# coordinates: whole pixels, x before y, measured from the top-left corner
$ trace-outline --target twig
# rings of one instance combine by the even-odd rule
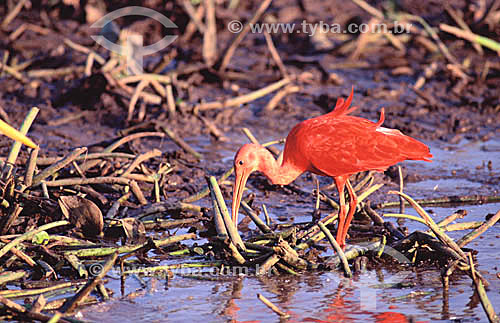
[[[182,200],[182,202],[187,203],[191,203],[197,201],[210,194],[210,190],[209,185],[202,190],[201,191]],[[232,168],[225,172],[217,181],[219,184],[227,179],[234,171],[234,167],[232,167]]]
[[[157,149],[153,149],[153,150],[147,152],[139,155],[136,158],[130,165],[121,175],[121,176],[125,177],[138,167],[141,163],[149,159],[161,156],[162,152],[161,151]]]
[[[260,145],[259,141],[256,138],[248,128],[245,127],[241,129],[243,132],[251,142],[255,144]],[[267,149],[271,151],[274,155],[279,155],[280,151],[276,148],[271,146],[268,146]]]
[[[74,255],[78,257],[92,257],[105,256],[110,255],[116,252],[120,254],[133,252],[139,249],[144,247],[148,242],[136,245],[130,245],[119,247],[86,248],[82,249],[65,251],[65,254],[70,254]],[[153,240],[153,242],[157,248],[163,247],[181,241],[185,240],[194,239],[197,237],[195,233],[188,233],[190,234],[177,235],[157,240]]]
[[[421,206],[410,197],[403,193],[393,191],[389,191],[388,194],[397,194],[405,198],[410,204],[425,221],[427,226],[431,229],[438,239],[444,244],[449,247],[457,253],[462,258],[466,259],[466,255],[453,239],[452,239],[441,230],[433,220]]]
[[[248,128],[244,127],[245,128],[242,128],[243,133],[245,134],[250,141],[254,144],[260,145],[259,141],[258,141]]]
[[[31,267],[34,267],[38,264],[33,259],[22,251],[14,247],[10,251],[13,255],[17,256],[17,257],[25,262],[25,263]],[[22,207],[19,208],[22,210]],[[40,265],[40,261],[38,261],[39,263]]]
[[[288,77],[288,73],[286,68],[282,61],[276,48],[272,40],[272,38],[270,34],[266,31],[264,34],[266,41],[266,43],[273,59],[278,67],[283,77]]]
[[[355,245],[355,246],[348,249],[345,253],[347,260],[351,260],[355,258],[363,255],[370,251],[378,252],[380,250],[381,246],[381,239],[377,239],[376,241],[369,243],[359,245]],[[330,259],[328,264],[334,266],[334,268],[338,266],[341,262],[340,258],[337,254],[336,256],[330,258]]]
[[[23,208],[20,204],[16,204],[13,209],[10,210],[8,215],[2,217],[2,221],[0,221],[1,226],[0,233],[0,234],[4,234],[7,233],[12,225],[17,219],[20,213],[22,212]]]
[[[67,221],[63,220],[62,221],[58,221],[46,224],[39,227],[35,229],[25,233],[4,246],[0,250],[0,258],[7,253],[11,249],[15,247],[22,242],[28,239],[30,239],[35,235],[40,232],[46,230],[56,227],[64,225],[71,224]]]
[[[72,312],[78,305],[79,303],[83,302],[90,293],[104,277],[107,273],[113,266],[118,256],[118,252],[116,252],[110,256],[100,271],[97,276],[96,276],[90,281],[73,297],[65,302],[61,309],[61,312],[66,313]]]
[[[197,29],[203,34],[205,27],[201,21],[204,15],[204,7],[202,3],[200,4],[192,16],[188,11],[188,14],[191,19],[186,27],[184,32],[180,40],[183,43],[189,43],[189,41]],[[160,68],[167,66],[166,62],[163,64],[158,66],[157,70],[161,70]],[[191,1],[189,0],[182,0],[183,2],[188,3],[192,6]],[[200,25],[199,27],[197,21],[198,21]]]
[[[20,128],[19,132],[25,135],[27,134],[29,130],[39,111],[40,110],[36,107],[32,107],[29,112],[25,118]],[[7,159],[7,163],[14,164],[15,164],[17,158],[22,144],[21,142],[16,141],[12,146]]]
[[[354,3],[369,13],[373,16],[378,18],[380,19],[384,19],[384,14],[380,11],[369,4],[363,0],[352,0]]]
[[[78,44],[74,42],[67,38],[64,38],[64,43],[69,47],[77,51],[79,51],[85,54],[93,54],[94,58],[99,64],[103,65],[107,62],[104,58],[94,51],[88,48]]]
[[[112,158],[117,158],[132,159],[136,157],[136,155],[132,154],[117,152],[116,153],[110,152],[104,153],[97,153],[85,154],[84,156],[80,156],[75,159],[76,161],[87,160],[97,159]],[[36,163],[38,166],[42,166],[51,165],[59,161],[62,157],[43,157],[41,158],[37,158]]]
[[[0,274],[0,285],[3,285],[7,283],[7,282],[14,281],[18,280],[28,275],[28,272],[23,270],[18,270],[20,271],[8,272],[4,272]]]
[[[470,195],[468,196],[451,196],[438,198],[428,199],[421,199],[415,200],[418,204],[428,206],[434,205],[451,204],[472,204],[495,203],[500,201],[500,196],[498,195],[487,196],[481,195]],[[399,201],[397,202],[389,202],[375,205],[374,208],[377,209],[397,207],[399,206]]]
[[[98,184],[111,184],[130,185],[131,180],[127,178],[119,177],[94,177],[92,178],[70,178],[50,181],[44,182],[48,187],[63,186],[79,185]]]
[[[399,183],[399,190],[402,194],[403,192],[404,183],[401,166],[399,165],[398,165]],[[399,196],[400,202],[400,213],[403,214],[405,213],[405,208],[404,201],[403,197]]]
[[[291,316],[281,310],[275,305],[265,297],[262,294],[258,293],[257,296],[260,301],[261,301],[269,308],[274,312],[280,316],[280,318],[287,319]]]
[[[10,123],[10,119],[8,115],[5,111],[3,107],[0,104],[0,117],[6,121],[6,123]],[[2,75],[0,72],[0,76]],[[7,56],[6,54],[4,57]]]
[[[319,222],[318,224],[321,230],[325,235],[332,246],[333,247],[340,258],[342,262],[343,268],[345,272],[345,273],[348,277],[352,277],[352,273],[349,267],[349,265],[346,257],[342,249],[334,238],[330,231],[323,223]]]
[[[161,104],[162,100],[161,96],[147,92],[140,92],[139,96],[144,102],[152,104]],[[127,94],[133,96],[135,92],[136,89],[132,87],[126,85],[122,83],[118,82],[119,87],[124,90]]]
[[[204,0],[205,10],[205,18],[206,28],[203,34],[203,45],[202,52],[203,58],[207,66],[212,66],[215,62],[217,58],[217,35],[215,13],[215,0]]]
[[[447,217],[438,223],[439,226],[445,226],[454,221],[457,219],[460,219],[464,217],[467,213],[468,212],[464,210],[460,210],[456,212]]]
[[[279,103],[283,98],[289,94],[296,93],[300,91],[300,87],[295,85],[290,84],[277,92],[264,108],[264,111],[270,111],[274,110]]]
[[[497,223],[497,222],[500,218],[500,209],[495,215],[488,220],[483,223],[480,227],[472,231],[457,241],[457,245],[460,247],[463,247],[469,243],[483,233],[489,228],[492,226]]]
[[[9,35],[9,40],[12,42],[21,36],[26,30],[30,30],[41,35],[46,35],[51,34],[52,30],[35,25],[28,23],[24,23],[20,26]]]
[[[30,156],[26,170],[25,176],[24,183],[26,187],[30,187],[32,184],[33,176],[35,171],[37,158],[38,157],[39,149],[33,149],[30,154]]]
[[[368,215],[372,220],[375,225],[384,225],[384,221],[382,217],[374,210],[371,208],[370,201],[368,201],[364,204],[363,208]]]
[[[263,222],[259,217],[257,213],[253,211],[253,210],[245,201],[241,201],[241,205],[248,215],[257,226],[263,233],[273,233],[273,232],[266,223]]]
[[[39,295],[35,301],[33,302],[31,311],[35,313],[39,313],[42,311],[46,304],[47,303],[45,298],[42,293],[42,295]]]
[[[175,264],[169,265],[165,265],[149,267],[133,269],[125,270],[122,273],[122,275],[139,274],[143,274],[152,273],[160,271],[166,271],[174,269],[189,268],[196,268],[215,267],[219,266],[223,263],[215,261],[216,262],[207,262],[185,263]]]
[[[210,191],[212,199],[212,203],[214,212],[214,221],[216,230],[218,234],[224,236],[228,236],[228,234],[222,215],[215,193],[215,190],[211,189]],[[211,188],[210,182],[209,180],[209,185]]]
[[[145,79],[144,79],[139,82],[130,101],[128,109],[127,121],[133,120],[132,119],[135,106],[143,90],[149,83],[149,81]]]
[[[63,289],[70,287],[77,287],[83,284],[82,282],[78,281],[76,282],[66,282],[54,285],[47,287],[39,288],[35,288],[23,290],[4,290],[0,291],[0,296],[9,298],[26,297],[40,295],[45,293]]]
[[[186,152],[192,155],[199,160],[200,160],[204,157],[199,153],[197,152],[188,144],[181,138],[177,136],[174,132],[170,130],[163,124],[161,124],[160,127],[167,135],[167,136]]]
[[[94,62],[95,55],[92,53],[90,53],[87,58],[85,67],[85,71],[84,72],[85,76],[90,77],[92,73],[92,69]]]
[[[157,79],[154,79],[150,80],[150,82],[151,85],[157,93],[164,97],[166,97],[166,90],[160,82],[161,81],[155,80]],[[170,82],[166,84],[170,84]]]
[[[479,221],[474,221],[472,222],[464,222],[460,223],[450,224],[447,225],[442,227],[445,231],[455,231],[472,229],[476,229],[483,225],[483,222]]]
[[[77,113],[73,113],[65,117],[60,118],[47,121],[47,125],[52,126],[60,126],[71,121],[79,119],[88,115],[89,113],[89,111],[84,111]]]
[[[279,255],[278,255],[275,253],[273,253],[270,257],[269,256],[263,264],[262,262],[262,265],[258,267],[256,274],[258,276],[268,275],[271,273],[271,269],[280,259]]]
[[[230,215],[224,200],[218,184],[216,179],[213,175],[209,179],[209,183],[211,188],[214,192],[218,205],[220,211],[226,228],[233,243],[244,250],[246,249],[236,227],[237,224],[233,222]]]
[[[152,136],[161,137],[165,137],[165,134],[161,132],[143,132],[141,133],[135,133],[122,138],[112,144],[104,149],[102,152],[105,153],[110,153],[117,148],[122,145],[128,142],[139,138]]]
[[[142,192],[142,191],[135,180],[131,180],[129,184],[131,190],[134,194],[138,200],[140,204],[144,205],[148,204],[148,202],[145,198]]]
[[[198,115],[198,118],[203,122],[210,132],[218,141],[226,142],[230,140],[218,129],[216,125],[213,121],[203,117],[204,116]]]
[[[15,19],[15,18],[21,11],[24,6],[27,2],[27,0],[20,0],[16,5],[8,14],[3,21],[1,25],[2,29],[4,29],[9,25],[11,21]]]
[[[28,81],[24,76],[13,68],[4,63],[0,62],[0,70],[4,71],[8,73],[18,80],[24,83],[27,83]]]
[[[445,1],[444,6],[444,7],[447,12],[460,27],[467,32],[471,32],[470,28],[454,9],[447,3]],[[472,45],[477,52],[482,55],[483,54],[483,50],[481,46],[477,43],[473,42]]]
[[[419,89],[425,84],[426,80],[427,79],[428,79],[434,75],[436,71],[438,66],[437,62],[433,62],[425,68],[424,71],[423,75],[419,76],[413,87],[415,89]]]
[[[31,70],[27,72],[27,76],[30,78],[54,77],[59,77],[70,74],[75,73],[82,73],[86,70],[84,66],[71,66],[69,67],[65,67],[54,69],[45,69]]]
[[[357,196],[358,204],[360,203],[370,195],[372,194],[379,189],[385,185],[381,183],[380,184],[376,184],[371,186],[360,194]]]
[[[208,110],[225,108],[238,106],[255,100],[275,91],[284,86],[290,83],[291,80],[288,78],[283,78],[283,79],[253,92],[223,101],[223,102],[218,101],[207,103],[202,103],[194,107],[194,112],[200,111],[204,111]]]
[[[16,312],[33,320],[41,321],[45,322],[50,320],[52,318],[51,317],[45,314],[29,311],[24,307],[2,296],[0,296],[0,303],[1,303],[12,311]],[[60,322],[64,322],[67,323],[72,322],[65,319],[60,319]]]
[[[269,226],[271,225],[271,223],[269,215],[266,207],[265,204],[262,204],[262,208],[265,216],[266,221],[266,225]]]
[[[423,224],[426,224],[426,221],[416,216],[405,214],[386,213],[384,213],[383,216],[386,217],[390,217],[407,219],[419,222]]]
[[[167,104],[168,110],[171,116],[175,115],[176,109],[176,105],[175,100],[173,94],[173,87],[170,83],[166,85],[166,94]]]
[[[480,300],[483,308],[488,317],[489,321],[495,323],[499,323],[500,319],[496,313],[493,306],[490,301],[488,297],[482,281],[477,277],[477,273],[474,267],[474,263],[473,262],[471,253],[469,253],[469,263],[471,275],[473,281]]]
[[[77,148],[68,155],[62,159],[60,161],[45,169],[33,178],[33,186],[37,186],[44,180],[59,170],[63,168],[75,160],[79,156],[87,151],[87,147],[83,147],[81,148]]]
[[[422,17],[414,15],[408,14],[404,14],[400,15],[401,20],[402,19],[408,19],[416,21],[420,23],[424,28],[431,38],[437,43],[438,47],[445,57],[450,63],[459,65],[459,64],[455,57],[451,55],[451,54],[448,49],[445,45],[441,40],[438,35],[434,30]]]
[[[259,7],[252,18],[245,25],[240,33],[236,35],[236,36],[233,40],[230,45],[225,51],[224,55],[220,64],[219,71],[224,72],[232,57],[236,49],[239,45],[243,39],[250,30],[250,27],[257,22],[271,4],[272,0],[264,0]]]
[[[471,32],[462,30],[458,28],[444,24],[440,24],[439,26],[441,30],[452,34],[456,36],[467,40],[473,43],[477,43],[490,49],[497,52],[498,55],[500,55],[500,43],[496,41],[486,37],[475,34]]]
[[[319,230],[321,230],[317,224],[306,231],[299,233],[298,238],[307,239],[307,241],[301,243],[295,248],[299,249],[303,249],[307,248],[312,244],[317,242],[321,240],[325,237],[324,233]],[[318,224],[321,222],[325,225],[327,225],[332,222],[338,218],[338,213],[331,213],[319,221]],[[345,207],[348,209],[348,206]]]
[[[196,27],[202,35],[205,31],[206,27],[198,16],[194,7],[191,1],[189,0],[182,0],[181,2],[187,14],[188,14],[190,18],[190,22],[193,22]]]
[[[151,82],[155,81],[166,84],[170,84],[171,83],[171,79],[170,75],[156,74],[148,73],[144,73],[146,74],[132,75],[123,77],[118,80],[118,81],[120,85],[124,85],[130,83],[134,83],[142,81],[147,81]]]

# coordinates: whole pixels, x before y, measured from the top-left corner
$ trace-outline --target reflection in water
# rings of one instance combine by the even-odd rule
[[[343,287],[343,283],[339,283],[339,284],[333,295],[329,296],[330,300],[328,304],[328,308],[323,311],[327,314],[326,318],[328,322],[341,322],[345,321],[352,320],[351,316],[349,314],[349,309],[353,307],[349,300],[352,296],[352,289]]]
[[[120,322],[133,320],[146,313],[149,320],[160,322],[166,319],[173,322],[184,320],[214,322],[274,322],[280,319],[256,298],[257,293],[261,293],[292,317],[286,322],[358,322],[364,320],[368,322],[416,322],[404,314],[409,314],[421,321],[458,319],[462,318],[475,319],[482,318],[482,312],[476,296],[460,291],[456,286],[467,287],[467,277],[451,282],[449,292],[441,293],[441,283],[432,277],[439,274],[434,272],[412,273],[407,277],[408,281],[421,281],[423,285],[418,288],[380,288],[375,284],[388,283],[382,278],[395,275],[385,270],[376,273],[371,271],[359,274],[350,280],[335,272],[323,273],[308,273],[297,277],[286,275],[275,277],[242,277],[221,281],[199,280],[177,276],[170,279],[168,289],[156,288],[154,292],[152,288],[144,288],[153,291],[132,299],[120,298],[118,293],[116,299],[105,306],[90,307],[82,311],[83,319],[92,321]],[[376,306],[368,309],[362,304],[361,297],[364,289],[370,290],[376,297]],[[411,296],[416,292],[434,290],[432,295]],[[151,279],[144,278],[149,287],[152,283]],[[140,286],[126,286],[130,291]],[[120,282],[116,281],[116,289],[120,289]],[[127,284],[134,285],[134,280],[130,279]],[[157,286],[165,282],[158,280]]]
[[[375,322],[382,323],[405,323],[410,322],[406,316],[400,313],[396,312],[382,312],[384,313],[376,314],[372,317],[375,319]]]
[[[241,298],[241,292],[243,285],[242,279],[236,279],[231,285],[231,287],[224,294],[230,297],[228,299],[225,303],[224,309],[221,315],[231,318],[231,322],[242,322],[238,320],[238,312],[240,309],[236,303],[236,300]]]

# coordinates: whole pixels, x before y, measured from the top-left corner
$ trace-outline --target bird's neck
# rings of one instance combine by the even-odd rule
[[[280,166],[277,161],[267,149],[264,149],[265,151],[261,156],[260,166],[259,169],[273,184],[278,185],[287,185],[293,181],[305,171],[295,165],[291,162],[285,159]]]

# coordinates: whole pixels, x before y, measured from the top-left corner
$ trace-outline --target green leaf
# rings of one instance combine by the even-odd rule
[[[41,231],[33,236],[32,241],[33,244],[40,245],[44,245],[48,243],[49,241],[49,234],[45,231]]]

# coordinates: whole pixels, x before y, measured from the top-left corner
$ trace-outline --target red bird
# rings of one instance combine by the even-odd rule
[[[349,176],[364,171],[370,170],[383,171],[392,165],[405,160],[418,160],[431,161],[432,155],[426,145],[417,140],[403,134],[398,130],[381,127],[384,120],[384,109],[382,108],[379,121],[375,123],[366,119],[349,115],[356,107],[349,109],[353,95],[353,89],[347,101],[339,98],[333,111],[324,115],[304,121],[295,126],[287,136],[284,150],[283,161],[280,166],[270,152],[262,146],[254,144],[246,144],[239,149],[234,159],[235,177],[232,206],[232,222],[237,223],[239,207],[246,182],[250,174],[255,171],[261,171],[273,184],[286,185],[295,180],[298,176],[307,171],[320,175],[332,177],[335,181],[339,193],[340,207],[336,239],[341,247],[345,249],[345,240],[349,226],[353,217],[357,203],[357,199],[352,187],[348,181]],[[349,211],[346,218],[346,209],[344,191],[345,184],[350,195]]]

